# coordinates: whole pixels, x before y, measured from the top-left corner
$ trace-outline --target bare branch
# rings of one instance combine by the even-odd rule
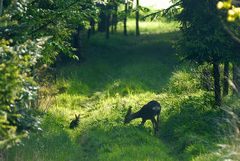
[[[179,1],[172,5],[166,9],[161,10],[150,14],[143,17],[142,19],[146,19],[147,18],[155,15],[163,13],[162,14],[162,16],[164,16],[173,8],[178,6],[182,4],[182,1],[180,0]]]

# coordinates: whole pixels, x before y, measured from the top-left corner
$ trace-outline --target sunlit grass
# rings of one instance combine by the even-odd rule
[[[164,35],[143,36],[138,38],[134,36],[125,37],[118,34],[111,36],[111,40],[106,40],[103,35],[99,34],[92,37],[89,43],[90,46],[85,54],[86,60],[83,64],[75,64],[64,67],[60,67],[59,77],[56,86],[67,88],[66,92],[56,96],[52,105],[44,116],[42,125],[43,131],[38,134],[31,134],[30,139],[26,139],[23,146],[13,148],[7,155],[7,160],[21,160],[28,161],[35,160],[37,161],[44,160],[64,161],[69,160],[73,161],[80,160],[103,160],[101,161],[132,160],[177,160],[170,156],[168,147],[158,138],[153,135],[151,123],[147,122],[145,128],[139,128],[138,125],[140,120],[136,120],[127,126],[123,125],[123,119],[126,111],[129,106],[134,106],[134,112],[147,102],[151,100],[156,100],[160,101],[166,96],[158,94],[164,87],[167,83],[172,71],[174,70],[177,59],[171,46],[172,38],[177,36],[176,32],[167,34],[167,30]],[[69,122],[74,118],[74,114],[81,114],[80,126],[74,130],[69,130]],[[155,32],[158,26],[154,25]],[[170,28],[174,27],[169,24]]]
[[[199,89],[199,79],[188,69],[192,66],[180,67],[172,45],[178,34],[175,21],[174,23],[150,23],[141,23],[142,29],[142,33],[147,33],[139,37],[131,36],[125,37],[119,33],[111,36],[110,40],[106,40],[103,34],[98,34],[92,37],[89,41],[87,52],[84,55],[86,59],[82,64],[76,63],[60,66],[56,86],[59,87],[66,87],[66,92],[55,96],[54,101],[42,119],[42,125],[43,131],[36,134],[31,134],[29,139],[24,140],[23,144],[8,151],[6,160],[15,161],[89,161],[154,161],[201,160],[208,161],[216,159],[215,148],[216,139],[214,139],[216,126],[211,119],[218,115],[217,111],[211,111],[212,94]],[[133,111],[137,111],[142,106],[150,100],[155,100],[160,102],[162,106],[161,121],[161,129],[159,135],[154,137],[152,126],[149,120],[144,127],[137,127],[141,120],[135,120],[126,126],[123,123],[124,116],[129,106],[133,106]],[[69,130],[69,123],[76,113],[81,115],[79,127],[74,130]],[[130,21],[130,31],[134,31],[133,21]],[[155,35],[149,35],[150,32]]]
[[[154,34],[165,33],[174,32],[179,30],[179,26],[178,22],[174,21],[163,20],[161,21],[153,21],[147,20],[149,21],[140,21],[139,25],[140,27],[140,33],[143,34]],[[131,34],[135,34],[135,27],[136,23],[134,19],[129,19],[127,22],[127,29],[130,35]],[[119,29],[119,31],[123,32],[123,24],[124,23],[120,22]]]
[[[31,136],[31,139],[24,142],[25,146],[15,147],[17,153],[9,153],[9,160],[23,160],[28,161],[33,160],[54,160],[58,161],[75,160],[99,160],[103,161],[108,160],[112,161],[121,160],[131,160],[134,158],[137,160],[154,160],[158,161],[171,160],[176,160],[171,155],[170,157],[168,148],[157,137],[153,136],[153,131],[149,121],[144,128],[139,128],[138,125],[140,120],[136,120],[131,124],[127,126],[123,125],[123,118],[127,108],[130,105],[134,106],[135,111],[148,100],[151,99],[159,100],[162,96],[146,92],[142,94],[123,96],[118,95],[110,96],[104,93],[97,93],[88,99],[70,94],[62,94],[57,97],[54,106],[50,108],[47,115],[44,116],[43,129],[43,133],[35,134]],[[68,128],[71,119],[74,118],[74,114],[81,114],[81,122],[79,127],[73,131]]]

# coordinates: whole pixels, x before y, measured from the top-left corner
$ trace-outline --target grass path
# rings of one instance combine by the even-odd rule
[[[57,86],[60,87],[64,86],[68,88],[65,93],[57,95],[53,105],[43,117],[42,121],[43,132],[35,134],[31,134],[30,139],[24,139],[24,144],[14,148],[8,152],[7,160],[22,161],[95,161],[93,160],[108,161],[176,161],[177,159],[172,156],[168,147],[164,144],[162,140],[152,134],[152,129],[149,121],[143,129],[137,126],[140,120],[136,120],[127,126],[123,125],[123,119],[126,111],[129,106],[133,106],[134,112],[147,102],[153,99],[161,101],[165,96],[161,94],[177,64],[175,52],[171,47],[172,43],[176,36],[176,32],[172,28],[172,32],[164,32],[152,35],[143,35],[139,37],[132,36],[126,37],[117,34],[112,36],[110,40],[105,40],[103,35],[96,35],[90,40],[88,49],[85,54],[86,60],[80,64],[65,65],[60,68]],[[68,128],[70,121],[78,112],[81,116],[80,126],[73,131]]]

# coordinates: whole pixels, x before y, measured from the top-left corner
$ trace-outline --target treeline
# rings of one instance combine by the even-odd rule
[[[34,109],[37,109],[39,105],[38,100],[40,99],[38,90],[45,73],[53,66],[60,55],[66,55],[71,58],[76,59],[82,59],[83,37],[90,37],[97,32],[105,32],[107,38],[109,38],[111,33],[115,33],[119,22],[122,21],[124,25],[123,34],[127,35],[127,20],[130,14],[136,13],[136,35],[140,35],[139,26],[139,11],[145,9],[140,7],[138,2],[136,7],[133,6],[133,1],[129,0],[110,0],[106,1],[102,0],[42,0],[0,0],[0,68],[0,150],[20,141],[22,137],[26,136],[30,130],[40,130],[39,126],[38,115]]]
[[[240,43],[233,38],[232,34],[229,34],[230,32],[237,33],[238,31],[236,27],[240,25],[236,23],[230,23],[226,21],[226,12],[217,9],[217,0],[208,1],[204,0],[181,0],[176,3],[178,7],[182,8],[181,12],[176,16],[181,25],[182,37],[177,43],[177,47],[179,54],[183,60],[187,60],[196,63],[201,66],[204,66],[204,64],[209,64],[203,67],[202,74],[205,81],[205,85],[207,90],[212,90],[206,83],[211,82],[211,72],[214,80],[213,87],[215,98],[215,104],[219,107],[222,103],[222,98],[232,93],[238,95],[240,90],[240,75],[239,60],[240,56],[239,53]],[[230,86],[233,91],[230,93]],[[212,69],[212,71],[208,70]]]

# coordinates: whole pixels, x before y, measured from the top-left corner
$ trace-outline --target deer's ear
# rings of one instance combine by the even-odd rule
[[[131,108],[130,106],[127,112],[127,114],[131,114],[132,110],[132,106]]]

